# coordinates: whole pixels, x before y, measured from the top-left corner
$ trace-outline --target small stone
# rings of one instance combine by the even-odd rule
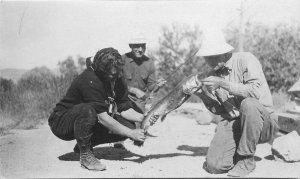
[[[195,116],[195,121],[196,119],[197,124],[202,125],[209,125],[211,122],[213,118],[212,115],[207,112],[199,112],[193,116]]]
[[[300,137],[296,131],[293,131],[283,136],[276,138],[274,141],[271,149],[275,159],[276,160],[288,162],[295,162],[300,161]]]

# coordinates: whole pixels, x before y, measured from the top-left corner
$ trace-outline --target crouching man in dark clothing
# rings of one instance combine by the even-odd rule
[[[106,48],[97,52],[95,56],[87,59],[87,69],[80,74],[72,83],[63,99],[57,104],[48,120],[52,132],[59,138],[67,141],[76,139],[77,143],[74,148],[74,152],[80,152],[80,162],[81,166],[90,170],[102,170],[107,169],[105,165],[101,164],[99,160],[93,155],[93,147],[100,144],[114,142],[124,140],[128,138],[138,141],[145,141],[144,131],[141,129],[135,129],[135,122],[141,122],[143,115],[137,112],[132,109],[132,104],[128,97],[128,91],[127,86],[122,75],[122,70],[124,63],[118,51],[112,48]]]

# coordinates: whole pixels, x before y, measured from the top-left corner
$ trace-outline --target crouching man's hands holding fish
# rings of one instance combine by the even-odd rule
[[[202,80],[203,85],[206,86],[209,91],[214,91],[219,88],[221,87],[227,90],[228,92],[229,88],[229,82],[227,81],[223,78],[216,76],[210,76]]]
[[[198,75],[195,75],[187,81],[186,82],[186,83],[182,85],[183,89],[183,92],[186,94],[192,94],[198,90],[201,85],[205,86],[208,91],[214,91],[219,88],[221,87],[226,89],[230,88],[227,86],[229,86],[228,82],[226,82],[223,78],[215,76],[210,76],[200,81],[198,78]],[[198,91],[201,92],[201,90]]]
[[[202,84],[202,82],[198,79],[198,75],[195,75],[193,76],[182,85],[183,89],[183,92],[186,94],[192,94],[197,91]]]

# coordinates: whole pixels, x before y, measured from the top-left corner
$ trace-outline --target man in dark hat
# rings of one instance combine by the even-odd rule
[[[81,166],[87,169],[100,171],[106,169],[106,166],[102,164],[93,154],[93,146],[100,144],[121,141],[130,138],[137,141],[145,141],[144,131],[141,129],[136,129],[134,122],[141,122],[143,115],[137,112],[132,109],[132,103],[128,97],[128,90],[122,72],[124,63],[118,51],[112,48],[105,48],[98,51],[95,56],[87,59],[87,69],[82,72],[72,83],[63,99],[57,104],[48,120],[50,128],[54,135],[63,140],[67,141],[76,139],[77,143],[73,151],[80,153],[80,162]]]

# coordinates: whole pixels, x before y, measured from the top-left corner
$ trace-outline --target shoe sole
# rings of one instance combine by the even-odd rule
[[[254,168],[253,170],[252,170],[247,174],[243,176],[239,176],[235,175],[227,174],[228,177],[243,177],[247,176],[255,170]]]
[[[90,169],[85,166],[81,164],[81,167],[85,169],[87,169],[91,171],[96,171],[94,172],[98,171],[102,171],[107,169],[106,168],[105,166],[104,168],[100,170],[94,169]]]

